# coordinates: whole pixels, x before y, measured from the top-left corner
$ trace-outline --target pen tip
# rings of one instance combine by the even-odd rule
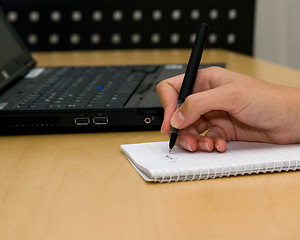
[[[169,149],[169,155],[171,153],[172,149]]]

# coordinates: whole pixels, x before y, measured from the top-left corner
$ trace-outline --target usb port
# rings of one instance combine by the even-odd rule
[[[93,119],[93,123],[96,125],[106,125],[108,122],[108,118],[106,117],[94,117]]]
[[[88,125],[90,123],[90,119],[86,117],[77,117],[79,118],[75,118],[74,121],[76,125]]]

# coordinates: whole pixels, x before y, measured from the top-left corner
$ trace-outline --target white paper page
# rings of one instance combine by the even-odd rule
[[[159,142],[123,145],[121,147],[126,156],[130,158],[141,170],[152,177],[172,177],[179,174],[180,176],[199,174],[203,171],[220,175],[224,173],[231,175],[240,174],[244,171],[249,173],[249,171],[256,172],[262,172],[268,168],[274,171],[281,170],[283,164],[286,167],[282,170],[289,168],[298,168],[299,163],[295,160],[300,160],[300,144],[288,145],[282,145],[261,143],[245,142],[228,142],[226,153],[220,153],[215,151],[210,153],[197,151],[192,153],[175,146],[170,155],[168,151],[168,142]]]

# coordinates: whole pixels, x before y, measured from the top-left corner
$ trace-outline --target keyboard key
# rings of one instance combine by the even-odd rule
[[[88,107],[92,108],[113,107],[121,107],[126,103],[133,92],[139,85],[144,78],[146,72],[151,72],[155,71],[155,66],[146,67],[141,66],[137,67],[137,71],[133,71],[134,67],[84,67],[72,68],[66,67],[61,69],[39,87],[21,103],[17,107],[17,109],[30,109],[49,108],[53,109],[70,108],[81,108]]]

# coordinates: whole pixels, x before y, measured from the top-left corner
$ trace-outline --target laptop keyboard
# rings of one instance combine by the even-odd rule
[[[17,107],[17,109],[41,109],[82,108],[121,107],[125,105],[131,95],[145,77],[147,73],[156,71],[156,66],[140,66],[136,69],[129,67],[86,67],[70,68],[66,67],[61,69],[24,99]]]

